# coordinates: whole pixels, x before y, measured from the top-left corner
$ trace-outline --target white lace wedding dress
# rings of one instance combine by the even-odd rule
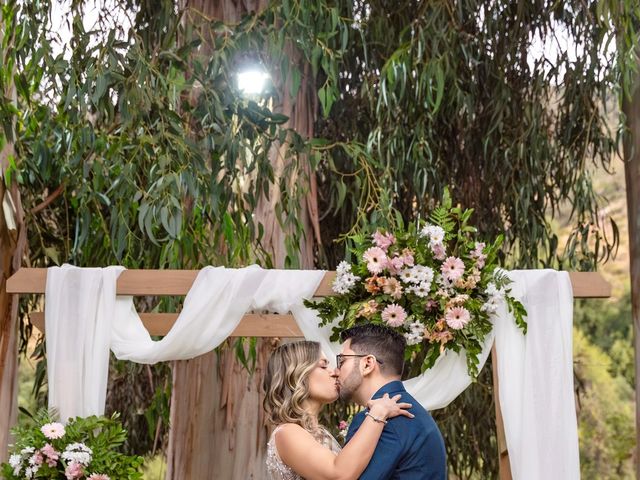
[[[283,463],[278,454],[275,442],[275,436],[282,426],[282,424],[274,429],[268,442],[267,447],[267,453],[266,464],[270,480],[305,480],[301,476],[296,473],[289,467]],[[341,448],[335,438],[326,430],[322,428],[319,433],[314,435],[318,442],[336,454],[340,452]]]

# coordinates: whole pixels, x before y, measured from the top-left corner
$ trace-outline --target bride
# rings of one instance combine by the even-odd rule
[[[317,342],[301,341],[282,345],[274,351],[269,360],[264,381],[265,395],[264,406],[269,420],[276,426],[268,443],[267,456],[267,469],[272,480],[331,480],[357,479],[365,469],[372,456],[387,419],[400,415],[412,417],[405,409],[410,408],[411,404],[397,402],[401,395],[390,398],[387,394],[382,398],[369,401],[367,419],[343,449],[325,428],[318,423],[318,414],[324,405],[333,402],[338,398],[339,390],[337,376]]]

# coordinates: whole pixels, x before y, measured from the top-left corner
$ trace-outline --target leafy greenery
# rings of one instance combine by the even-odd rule
[[[65,452],[77,449],[76,444],[82,444],[82,450],[90,452],[90,460],[83,463],[84,475],[72,478],[87,478],[92,474],[102,474],[114,479],[131,480],[141,479],[142,457],[125,455],[117,451],[125,442],[127,434],[118,421],[118,414],[109,418],[93,416],[73,419],[63,427],[62,435],[45,435],[46,426],[54,422],[53,415],[43,409],[34,417],[32,425],[19,427],[13,431],[15,443],[11,452],[20,465],[19,469],[6,463],[2,465],[3,476],[7,479],[21,479],[27,477],[24,469],[38,465],[37,478],[57,479],[65,476],[65,471],[73,461],[63,457]],[[33,456],[39,456],[39,461],[30,462]],[[49,451],[44,447],[49,444]],[[59,429],[62,424],[57,424]]]
[[[635,477],[633,454],[635,446],[634,409],[634,393],[631,386],[622,375],[611,374],[612,361],[600,348],[591,344],[580,330],[574,329],[574,352],[576,380],[581,468],[582,475],[586,478],[619,479]]]

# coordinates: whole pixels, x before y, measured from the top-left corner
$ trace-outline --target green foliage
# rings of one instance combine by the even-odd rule
[[[43,427],[54,422],[53,416],[43,409],[33,419],[32,425],[19,427],[13,431],[15,442],[10,453],[21,464],[19,470],[6,463],[2,465],[2,471],[5,479],[25,479],[25,469],[30,467],[30,458],[40,452],[42,465],[37,470],[37,478],[59,479],[65,476],[65,470],[73,461],[64,457],[65,452],[79,449],[74,444],[82,444],[82,450],[90,452],[90,461],[83,462],[84,479],[93,474],[104,474],[114,479],[131,480],[141,479],[142,457],[125,455],[117,451],[126,440],[127,434],[118,421],[118,415],[114,414],[111,418],[94,416],[83,418],[78,417],[69,421],[64,427],[63,433],[58,439],[44,434]],[[53,458],[41,449],[48,444],[56,451],[56,457],[51,464],[46,460]],[[62,428],[62,424],[57,424],[58,428]]]
[[[613,376],[625,378],[630,387],[635,384],[635,367],[633,347],[633,325],[631,321],[631,302],[630,289],[627,285],[622,296],[617,301],[605,300],[581,300],[576,303],[574,310],[574,324],[588,340],[610,357],[609,368],[609,373]]]
[[[584,334],[574,328],[574,354],[577,391],[581,469],[584,478],[600,478],[604,479],[635,478],[633,456],[635,445],[634,412],[634,391],[622,376],[611,374],[611,360],[600,348],[591,344]]]

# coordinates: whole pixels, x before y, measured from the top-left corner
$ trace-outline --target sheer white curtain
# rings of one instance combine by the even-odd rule
[[[45,299],[49,392],[49,406],[58,409],[61,419],[103,413],[107,383],[109,348],[118,358],[143,363],[192,358],[212,350],[230,335],[248,310],[265,310],[293,314],[306,339],[319,341],[330,359],[341,347],[330,342],[330,326],[319,328],[317,314],[302,305],[303,299],[312,297],[324,275],[323,271],[265,270],[255,266],[238,269],[210,267],[201,270],[185,300],[183,310],[169,333],[160,341],[153,341],[141,322],[130,297],[115,297],[115,285],[122,268],[86,269],[67,265],[49,269]],[[496,316],[494,332],[499,361],[500,397],[514,479],[579,478],[577,428],[573,395],[572,356],[572,306],[571,285],[567,273],[548,270],[510,272],[514,294],[523,301],[528,311],[529,333],[525,336],[517,329],[509,312],[503,307]],[[429,410],[444,407],[459,395],[471,382],[463,355],[446,352],[434,367],[421,376],[405,382],[408,390]],[[486,360],[494,338],[492,333],[487,339],[480,360],[482,366]]]

